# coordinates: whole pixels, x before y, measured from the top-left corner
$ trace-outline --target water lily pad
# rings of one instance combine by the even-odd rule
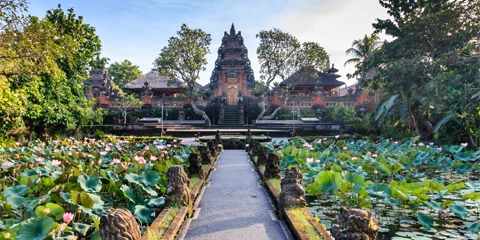
[[[439,203],[430,201],[427,201],[423,203],[426,205],[431,209],[434,210],[443,210],[444,208]]]
[[[379,183],[375,183],[368,185],[366,189],[367,194],[371,197],[374,197],[384,199],[391,196],[392,194],[391,188],[388,185]]]
[[[456,204],[455,204],[451,206],[450,205],[449,210],[454,213],[454,215],[461,218],[464,218],[471,212],[463,206]]]
[[[479,233],[480,231],[480,222],[475,222],[477,223],[474,223],[469,226],[468,227],[469,230],[475,233]]]
[[[80,235],[85,237],[90,227],[91,226],[86,224],[80,223],[73,223],[72,231],[73,230],[75,232],[80,234]]]
[[[135,195],[131,189],[128,185],[123,184],[120,188],[126,198],[135,203]]]
[[[155,171],[152,171],[148,172],[142,172],[142,175],[141,173],[140,178],[141,182],[148,186],[153,186],[157,183],[160,178],[160,175]]]
[[[318,185],[318,189],[322,192],[324,193],[335,194],[338,190],[341,184],[342,180],[340,173],[336,172],[335,173],[330,171],[323,171],[318,174],[318,180],[317,178]]]
[[[98,176],[88,176],[84,174],[82,174],[82,175],[78,177],[78,182],[82,188],[84,190],[88,192],[97,192],[101,191],[102,185],[100,180]]]
[[[21,225],[18,230],[18,234],[15,239],[22,240],[42,240],[50,231],[53,225],[53,219],[49,217],[46,217],[42,218],[36,218],[29,220]]]
[[[431,228],[433,224],[433,219],[429,216],[421,212],[418,212],[417,215],[418,220],[423,227],[427,229],[431,229]]]

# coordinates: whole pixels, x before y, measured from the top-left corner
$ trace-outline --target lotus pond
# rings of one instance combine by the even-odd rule
[[[98,233],[100,217],[104,211],[112,207],[128,208],[141,222],[143,226],[148,225],[163,208],[165,189],[167,182],[165,174],[170,166],[178,164],[188,164],[188,157],[191,151],[196,151],[194,146],[185,146],[179,141],[170,138],[168,144],[166,140],[150,139],[136,140],[111,137],[99,140],[86,138],[80,141],[73,138],[43,142],[34,141],[24,145],[19,143],[8,146],[0,147],[0,239],[12,238],[21,240],[44,239],[71,239],[75,235],[85,236],[89,239],[99,239]]]
[[[377,142],[360,140],[318,139],[310,143],[297,137],[288,142],[274,142],[266,144],[269,149],[274,151],[280,156],[280,168],[298,167],[305,177],[303,182],[307,195],[308,208],[329,230],[337,215],[340,206],[369,209],[378,221],[380,228],[378,239],[479,239],[480,223],[480,180],[480,150],[467,149],[467,143],[456,146],[438,146],[433,143],[423,143],[417,138],[402,142],[384,140]]]

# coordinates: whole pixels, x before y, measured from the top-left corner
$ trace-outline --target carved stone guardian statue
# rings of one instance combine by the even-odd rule
[[[208,149],[209,149],[212,155],[212,156],[216,157],[217,155],[217,153],[216,140],[211,140],[207,142]]]
[[[209,164],[211,164],[213,160],[212,157],[212,155],[208,147],[206,146],[198,146],[199,152],[200,150],[200,155],[202,159],[202,163]]]
[[[166,196],[165,203],[168,205],[176,204],[180,205],[184,205],[188,206],[190,203],[190,193],[189,188],[190,180],[181,165],[174,165],[168,169],[166,176],[167,176],[168,184],[166,192]]]
[[[277,154],[273,152],[270,152],[266,161],[265,168],[264,176],[267,178],[280,178],[279,158]]]
[[[135,218],[128,209],[116,209],[112,208],[105,212],[102,216],[100,220],[100,234],[103,240],[140,240],[141,236],[140,229],[137,223]]]
[[[202,166],[202,160],[199,155],[198,153],[192,152],[189,157],[189,165],[188,170],[191,176],[192,175],[198,175],[203,179],[205,175],[204,170]]]
[[[303,174],[298,170],[294,167],[290,168],[291,169],[286,169],[285,173],[285,177],[281,181],[281,192],[279,198],[279,203],[282,208],[289,208],[293,206],[297,206],[302,207],[306,206],[306,202],[303,196],[306,193],[302,185]]]
[[[264,146],[259,146],[258,150],[257,159],[257,165],[261,165],[266,163],[268,154],[268,148]]]
[[[379,227],[377,222],[375,218],[373,218],[370,211],[358,209],[351,209],[349,210],[344,207],[340,207],[340,212],[337,218],[339,225],[332,227],[331,232],[332,236],[337,240],[376,240],[377,235]]]

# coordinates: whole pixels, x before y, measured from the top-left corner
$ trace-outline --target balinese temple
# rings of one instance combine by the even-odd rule
[[[211,88],[213,97],[225,97],[229,106],[236,105],[238,104],[238,98],[244,96],[252,96],[249,90],[255,85],[255,78],[248,55],[248,51],[244,44],[244,40],[240,31],[236,32],[234,25],[232,24],[229,34],[226,30],[222,39],[222,43],[218,50],[218,57],[215,63],[215,68],[213,69],[209,84],[204,88]]]
[[[345,83],[337,79],[342,76],[337,74],[338,70],[332,64],[332,68],[328,69],[326,73],[315,70],[300,70],[279,84],[278,88],[289,88],[289,99],[287,102],[287,108],[299,107],[300,108],[307,108],[316,105],[322,105],[326,107],[337,106],[340,104],[347,106],[353,107],[364,104],[368,95],[359,88],[353,89],[343,96],[339,96],[340,89]],[[279,93],[280,91],[276,90],[271,103],[279,105],[283,103],[284,98]]]
[[[111,84],[111,80],[108,75],[106,71],[103,71],[96,69],[89,71],[90,78],[84,81],[84,85],[88,87],[87,88],[85,93],[88,100],[96,99],[95,106],[94,104],[93,109],[102,108],[106,108],[110,107],[109,95],[111,88],[112,90]]]

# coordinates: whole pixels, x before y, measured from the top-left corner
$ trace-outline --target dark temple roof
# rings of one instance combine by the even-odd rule
[[[177,80],[176,82],[170,85],[168,85],[167,79],[163,76],[158,76],[158,71],[156,70],[151,70],[151,71],[147,73],[139,78],[132,81],[128,83],[123,86],[123,89],[134,90],[141,90],[144,85],[145,81],[149,83],[152,89],[157,89],[178,88],[185,88],[183,83]]]
[[[309,70],[304,70],[302,69],[293,74],[284,81],[280,83],[280,86],[286,86],[296,82],[296,81],[300,81],[296,86],[315,86],[318,80],[320,85],[327,86],[341,86],[345,84],[345,83],[336,79],[340,75],[329,74],[318,71],[313,69]],[[304,80],[299,80],[299,78],[303,79]]]

